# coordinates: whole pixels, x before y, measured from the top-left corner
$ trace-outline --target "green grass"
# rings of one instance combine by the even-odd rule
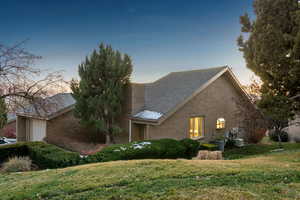
[[[228,160],[234,159],[238,159],[256,156],[260,155],[269,154],[273,150],[279,149],[279,147],[278,143],[272,142],[265,142],[261,144],[253,144],[249,145],[239,148],[226,149],[224,153],[225,160],[226,159],[230,159]],[[283,149],[286,151],[300,150],[300,143],[282,143],[283,145]]]
[[[300,149],[299,145],[291,144],[286,146],[287,151],[274,153],[266,153],[275,146],[257,146],[265,151],[261,156],[250,157],[237,160],[211,161],[185,160],[145,160],[119,161],[84,165],[73,167],[32,172],[4,174],[0,174],[0,200],[7,200],[42,199],[61,200],[67,199],[78,200],[91,200],[96,199],[119,200],[151,199],[155,200],[204,199],[300,199]],[[253,151],[253,147],[247,146]]]

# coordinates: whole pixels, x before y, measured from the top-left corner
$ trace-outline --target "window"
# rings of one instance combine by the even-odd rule
[[[219,129],[224,129],[225,127],[225,119],[223,118],[219,118],[217,119],[216,128]]]
[[[203,131],[204,133],[204,118],[202,117],[193,117],[189,119],[191,120],[190,121],[189,130],[190,138],[197,138],[202,137],[204,136]]]

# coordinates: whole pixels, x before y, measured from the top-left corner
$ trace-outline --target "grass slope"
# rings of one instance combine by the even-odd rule
[[[139,199],[168,199],[172,200],[185,199],[282,199],[300,199],[300,150],[289,151],[236,160],[212,161],[182,160],[150,160],[122,161],[92,164],[54,170],[47,170],[32,172],[5,174],[0,174],[0,200],[42,199],[61,200],[65,199],[80,200],[103,199],[115,200],[126,199],[130,200]]]

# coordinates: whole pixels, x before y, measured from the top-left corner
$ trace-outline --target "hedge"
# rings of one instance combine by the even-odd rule
[[[186,157],[186,158],[190,159],[196,156],[198,152],[200,144],[198,141],[187,138],[180,141],[185,147],[186,149],[185,153]]]
[[[77,165],[80,163],[80,156],[78,153],[67,151],[54,145],[49,144],[41,142],[36,142],[29,145],[27,145],[29,154],[29,156],[32,160],[35,163],[41,168],[59,168]]]
[[[198,144],[196,142],[189,139],[185,140],[179,141],[172,139],[162,139],[158,140],[148,140],[123,144],[112,145],[105,148],[101,151],[84,159],[87,162],[101,162],[121,160],[144,159],[167,159],[186,158],[190,158],[196,155],[198,148]]]
[[[0,148],[0,163],[6,162],[5,161],[9,158],[17,156],[27,156],[28,154],[28,149],[26,145],[26,143],[21,142],[19,143],[7,145],[1,145]]]
[[[74,152],[70,152],[60,148],[53,145],[42,142],[21,142],[16,144],[6,145],[0,146],[0,163],[5,161],[12,157],[19,156],[29,156],[33,162],[43,169],[46,168],[57,168],[70,166],[80,164],[80,155]]]
[[[33,162],[38,165],[40,169],[51,168],[59,168],[77,165],[80,164],[96,162],[103,162],[121,160],[144,159],[168,159],[185,158],[189,159],[197,155],[199,143],[190,139],[186,139],[179,141],[172,139],[162,139],[158,140],[149,140],[136,142],[132,142],[127,144],[117,144],[106,147],[101,151],[95,154],[83,158],[82,159],[78,153],[68,151],[53,145],[42,142],[26,142],[9,145],[0,146],[0,163],[11,157],[18,156],[29,156]]]

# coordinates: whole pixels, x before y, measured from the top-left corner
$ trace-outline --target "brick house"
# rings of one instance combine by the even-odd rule
[[[210,141],[222,135],[227,131],[240,125],[242,119],[238,119],[234,116],[237,109],[236,103],[232,99],[246,98],[251,102],[233,73],[228,66],[214,68],[177,72],[173,72],[152,83],[140,84],[132,83],[126,93],[126,100],[123,106],[122,113],[119,118],[119,122],[123,132],[115,138],[117,143],[125,143],[138,140],[150,139],[169,138],[180,139],[189,138],[206,141]],[[71,95],[66,93],[56,95],[47,99],[47,103],[56,102],[56,106],[49,112],[40,111],[38,115],[32,108],[25,112],[17,113],[17,141],[38,140],[45,140],[55,143],[62,136],[76,138],[79,140],[87,140],[90,131],[85,128],[81,127],[77,119],[73,116],[72,111],[75,102]],[[104,137],[99,140],[104,141]]]

